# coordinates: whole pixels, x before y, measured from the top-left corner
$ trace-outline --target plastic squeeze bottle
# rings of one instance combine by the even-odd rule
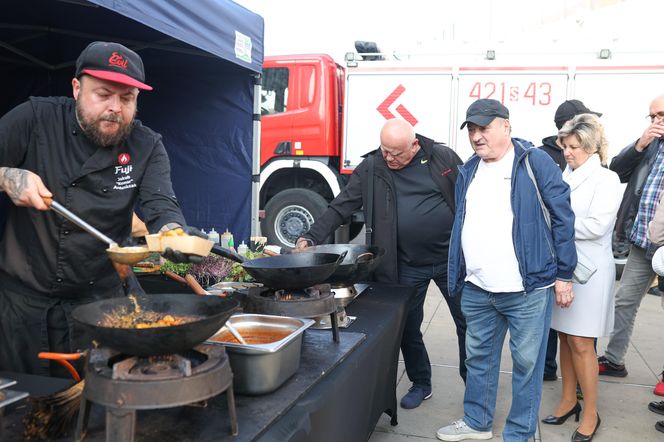
[[[230,233],[227,228],[226,231],[220,236],[221,246],[225,248],[229,248],[233,246],[233,237],[231,233]]]
[[[245,256],[246,256],[249,249],[247,245],[246,245],[244,241],[243,240],[239,246],[238,246],[237,250],[238,254]]]
[[[219,244],[220,240],[220,236],[218,232],[213,228],[212,228],[208,234],[208,239],[212,241],[213,241],[214,244]]]

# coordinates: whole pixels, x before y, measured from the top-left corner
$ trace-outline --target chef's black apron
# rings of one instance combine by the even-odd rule
[[[92,338],[87,336],[82,329],[74,324],[71,314],[76,307],[96,300],[124,295],[121,287],[98,296],[79,299],[47,297],[19,285],[0,271],[0,371],[11,371],[32,374],[61,377],[71,377],[68,371],[57,362],[39,359],[37,355],[42,351],[71,353],[90,347]],[[80,371],[82,367],[82,361],[73,364]]]

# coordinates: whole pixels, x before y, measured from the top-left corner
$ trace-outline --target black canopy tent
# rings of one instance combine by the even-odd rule
[[[71,81],[77,56],[88,43],[95,40],[114,41],[124,44],[140,54],[145,65],[147,83],[154,87],[154,91],[140,93],[138,118],[162,135],[171,161],[173,185],[188,223],[201,228],[232,231],[238,240],[249,238],[252,215],[252,165],[258,132],[253,118],[256,75],[261,72],[263,57],[263,18],[228,0],[3,0],[0,5],[0,115],[31,96],[71,95]],[[0,210],[0,219],[8,207],[6,200]]]

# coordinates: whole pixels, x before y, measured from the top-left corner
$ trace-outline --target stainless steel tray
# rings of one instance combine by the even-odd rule
[[[237,393],[253,395],[265,394],[275,390],[279,387],[296,372],[299,367],[303,335],[304,331],[316,322],[310,319],[256,314],[238,314],[233,316],[228,320],[241,334],[243,330],[259,328],[268,330],[289,331],[288,335],[280,340],[265,344],[246,344],[224,343],[210,339],[209,343],[226,346],[234,376],[234,388]],[[224,333],[226,328],[222,327],[218,333]]]

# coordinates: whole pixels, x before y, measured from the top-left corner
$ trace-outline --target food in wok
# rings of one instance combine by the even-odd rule
[[[120,328],[131,328],[140,329],[160,327],[167,327],[184,324],[202,319],[202,316],[192,315],[181,315],[151,311],[143,311],[134,296],[130,294],[129,298],[133,304],[131,310],[126,306],[120,306],[108,313],[104,314],[98,325],[103,327]]]

